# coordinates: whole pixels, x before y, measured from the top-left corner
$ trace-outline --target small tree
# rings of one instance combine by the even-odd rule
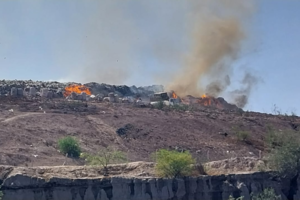
[[[157,175],[163,177],[174,178],[186,176],[190,175],[192,171],[192,164],[195,164],[195,160],[193,159],[191,154],[187,151],[185,152],[171,151],[163,149],[160,150],[155,153],[156,160],[156,164],[155,168]]]
[[[299,173],[300,163],[300,147],[298,143],[292,141],[288,144],[284,144],[284,145],[273,150],[268,159],[269,165],[270,168],[278,173],[278,175],[282,176],[283,177],[292,177]]]
[[[107,173],[107,166],[110,164],[115,163],[126,160],[126,157],[124,153],[111,148],[112,147],[108,147],[101,150],[99,153],[95,155],[84,153],[81,154],[80,157],[85,159],[89,165],[99,165],[103,167],[105,171],[105,176]]]
[[[270,155],[268,157],[268,163],[271,170],[276,171],[277,175],[284,177],[292,177],[298,174],[300,169],[300,143],[297,135],[290,133],[284,133],[285,137],[281,137],[280,141],[281,142],[276,145],[278,146],[273,146],[273,150],[272,148]]]
[[[65,155],[76,158],[80,156],[81,150],[78,142],[75,138],[68,136],[63,138],[58,141],[58,146],[61,152]]]

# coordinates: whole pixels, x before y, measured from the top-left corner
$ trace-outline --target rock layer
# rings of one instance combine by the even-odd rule
[[[168,179],[145,177],[122,177],[118,176],[106,177],[88,177],[88,173],[84,178],[79,176],[78,178],[70,177],[66,177],[64,173],[59,176],[48,176],[46,168],[35,169],[35,175],[26,172],[26,168],[16,169],[5,167],[2,170],[2,182],[3,200],[227,200],[230,194],[235,197],[244,196],[244,200],[250,200],[250,194],[260,192],[265,188],[274,188],[276,193],[284,199],[291,199],[290,180],[277,180],[268,173],[262,172],[243,174],[212,176],[188,177],[181,179]]]

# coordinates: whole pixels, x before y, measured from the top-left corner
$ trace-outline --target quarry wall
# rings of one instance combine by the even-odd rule
[[[2,170],[2,188],[3,196],[2,200],[228,200],[229,194],[235,197],[244,196],[244,200],[249,200],[251,193],[256,193],[261,192],[264,188],[273,187],[277,194],[281,194],[282,199],[300,199],[297,193],[298,189],[296,182],[299,180],[281,180],[273,178],[269,173],[262,172],[242,174],[211,176],[189,177],[181,179],[167,179],[139,177],[140,178],[130,177],[82,178],[77,178],[55,177],[34,177],[19,173],[9,175],[9,168],[6,172]],[[295,185],[292,188],[291,183]]]

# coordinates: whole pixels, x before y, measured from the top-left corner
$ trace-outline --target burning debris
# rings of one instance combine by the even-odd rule
[[[114,103],[133,103],[140,106],[154,105],[162,102],[166,105],[184,104],[187,105],[196,105],[221,109],[236,109],[237,107],[228,103],[222,98],[216,98],[204,93],[201,97],[194,97],[189,95],[181,97],[174,91],[166,92],[162,92],[163,88],[159,86],[152,86],[141,88],[143,87],[138,88],[134,86],[130,87],[126,86],[115,86],[103,84],[93,83],[84,84],[68,83],[65,84],[56,82],[30,82],[20,81],[12,82],[15,84],[9,85],[10,81],[0,81],[0,96],[9,96],[17,98],[44,99],[63,99],[81,101],[107,102]]]
[[[66,97],[71,95],[71,93],[82,94],[83,92],[88,95],[91,95],[92,94],[90,90],[86,86],[74,84],[74,85],[67,86],[65,89],[64,96]]]

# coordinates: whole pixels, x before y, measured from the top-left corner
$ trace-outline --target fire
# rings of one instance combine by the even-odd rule
[[[64,96],[68,96],[73,92],[80,94],[80,93],[84,92],[88,95],[91,95],[91,93],[89,89],[89,88],[86,87],[82,85],[69,85],[71,86],[67,86],[65,89]]]
[[[205,94],[204,93],[198,101],[198,103],[200,103],[202,105],[207,106],[211,106],[213,103],[213,98],[212,98],[209,96]]]
[[[177,99],[179,97],[174,93],[176,92],[172,92],[172,98],[173,98]]]

